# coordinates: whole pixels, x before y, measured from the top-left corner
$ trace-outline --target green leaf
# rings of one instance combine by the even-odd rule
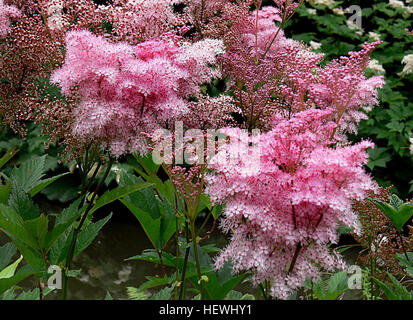
[[[39,184],[41,180],[44,175],[43,171],[46,157],[46,155],[37,158],[33,158],[23,163],[17,168],[13,168],[11,178],[13,188],[20,189],[25,192],[29,192],[33,188]]]
[[[29,190],[29,194],[32,198],[33,197],[48,186],[54,182],[62,177],[67,175],[71,173],[70,172],[66,172],[47,179],[42,180],[35,186]]]
[[[66,203],[77,198],[80,192],[80,187],[78,182],[72,175],[68,175],[54,182],[53,185],[50,185],[41,192],[51,201],[57,201],[62,203]]]
[[[71,244],[73,237],[73,228],[71,225],[55,242],[49,250],[48,257],[50,264],[54,264],[56,265],[64,261],[67,256],[70,249]]]
[[[403,226],[407,222],[412,218],[413,214],[413,205],[409,203],[405,203],[399,207],[401,209],[396,209],[392,206],[377,199],[373,201],[379,209],[389,218],[395,227],[399,232],[402,232]]]
[[[176,213],[172,204],[174,200],[174,194],[173,187],[169,180],[164,183],[158,178],[150,179],[156,184],[156,188],[161,194],[162,200],[155,192],[154,188],[147,188],[137,192],[127,195],[121,201],[135,216],[139,221],[152,244],[154,248],[161,249],[165,246],[174,233],[176,228],[176,223],[175,219]],[[120,185],[126,185],[134,183],[142,183],[142,179],[130,174],[122,173],[120,181]]]
[[[171,282],[166,274],[164,277],[160,277],[146,276],[147,281],[142,284],[138,289],[145,290],[158,286],[163,285],[167,285]]]
[[[217,204],[213,207],[212,212],[212,214],[215,220],[216,220],[220,217],[223,212],[223,206],[221,204]]]
[[[367,165],[369,169],[373,170],[376,167],[384,167],[385,169],[387,162],[388,162],[392,159],[391,154],[387,153],[387,148],[370,148],[366,151],[369,153],[369,161]]]
[[[0,295],[1,295],[13,286],[30,276],[35,274],[39,272],[39,270],[27,265],[19,269],[14,276],[10,277],[11,278],[0,279]]]
[[[255,300],[255,298],[253,295],[249,294],[244,294],[244,295],[240,292],[238,291],[232,290],[226,295],[225,300]]]
[[[13,256],[16,254],[17,250],[16,246],[11,242],[10,242],[8,243],[7,243],[1,247],[0,248],[0,270],[1,270],[7,266],[10,262]]]
[[[23,256],[19,256],[21,257],[13,263],[7,267],[0,271],[0,279],[4,279],[13,277],[18,266],[23,259]]]
[[[149,300],[169,300],[171,296],[174,289],[175,285],[170,286],[172,287],[166,287],[162,289],[149,298]]]
[[[45,239],[48,232],[48,220],[43,214],[38,217],[38,218],[24,222],[24,228],[37,240],[35,240],[37,245],[36,245],[35,249],[39,249],[40,251],[44,251],[45,247]]]
[[[394,293],[392,288],[386,284],[377,279],[378,278],[373,278],[375,282],[376,282],[386,295],[389,300],[400,300],[398,296]]]
[[[407,290],[392,274],[388,273],[388,275],[392,282],[395,287],[396,291],[400,298],[400,300],[412,300],[411,297],[410,293]]]
[[[151,214],[154,219],[159,218],[161,215],[160,209],[158,203],[159,198],[155,194],[154,188],[148,188],[142,190],[139,192],[132,193],[124,197],[125,199],[141,209]],[[130,174],[122,173],[120,179],[120,185],[125,186],[135,184],[143,183],[142,179]]]
[[[40,211],[37,205],[36,206],[29,196],[23,189],[18,189],[12,186],[12,190],[9,199],[9,206],[15,210],[24,220],[29,220],[34,219],[40,216]]]
[[[107,291],[106,295],[104,300],[114,300],[109,291]]]
[[[29,246],[34,248],[38,248],[35,238],[28,231],[24,226],[24,221],[13,209],[0,204],[0,227],[9,237],[14,238],[19,240],[23,243]]]
[[[142,210],[130,202],[123,199],[121,201],[135,216],[139,221],[145,233],[155,249],[160,249],[161,245],[160,241],[161,241],[160,233],[161,217],[155,219],[147,212]]]
[[[130,300],[148,300],[149,296],[142,290],[138,288],[132,287],[127,287],[127,293]]]
[[[206,273],[207,278],[208,276],[208,281],[203,283],[208,299],[217,300],[221,300],[225,298],[229,292],[235,288],[242,280],[246,276],[242,274],[237,276],[232,276],[232,268],[230,264],[226,263],[223,268],[216,272],[210,272]]]
[[[135,154],[135,158],[143,168],[146,172],[147,174],[151,175],[156,174],[160,166],[160,165],[154,163],[153,159],[152,158],[152,153],[148,153],[147,155],[143,157]]]
[[[340,292],[340,294],[348,289],[348,279],[346,271],[342,271],[335,274],[327,281],[328,287],[328,291],[329,293],[333,293]]]
[[[138,255],[125,259],[125,261],[129,261],[136,260],[145,261],[159,264],[160,262],[158,254],[155,249],[145,249],[141,255]],[[162,257],[164,266],[173,267],[177,266],[176,265],[175,261],[175,256],[165,252],[162,252]]]
[[[79,199],[73,203],[60,214],[56,219],[55,224],[52,230],[46,235],[45,246],[45,252],[47,253],[58,239],[71,227],[74,221],[76,221],[79,216],[84,212],[85,208],[78,209],[81,199]]]
[[[153,184],[145,183],[141,183],[139,184],[129,185],[121,187],[118,187],[112,190],[105,192],[97,201],[93,207],[90,211],[90,215],[98,209],[108,204],[125,196],[140,190],[150,187]]]
[[[396,210],[400,210],[403,204],[403,202],[396,194],[392,194],[390,197],[390,199],[389,204]]]
[[[155,198],[153,200],[153,204],[158,204],[159,217],[154,216],[154,211],[150,212],[143,210],[132,202],[122,199],[121,201],[135,216],[138,219],[148,238],[156,249],[162,249],[175,232],[176,227],[174,210],[171,206],[168,201],[161,202]],[[142,194],[141,205],[147,197],[148,192]]]
[[[18,151],[17,147],[14,147],[12,148],[6,152],[7,153],[0,158],[0,168],[2,168],[10,159],[14,157],[14,156],[19,150]]]
[[[17,300],[40,300],[40,292],[39,288],[37,288],[31,291],[27,291],[20,294],[16,299]]]
[[[5,183],[7,184],[1,186],[0,189],[0,203],[4,204],[8,204],[8,200],[11,192],[12,187],[10,182]]]
[[[406,253],[408,258],[408,260],[404,254],[397,254],[396,257],[399,261],[399,264],[404,267],[406,267],[406,270],[409,275],[413,277],[413,252],[408,252]]]
[[[78,237],[76,243],[74,257],[75,257],[88,247],[93,241],[98,234],[101,229],[109,220],[112,216],[112,212],[111,214],[95,223],[91,224],[88,226],[78,234]]]

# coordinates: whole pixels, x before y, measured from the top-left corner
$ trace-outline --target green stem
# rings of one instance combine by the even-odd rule
[[[72,260],[74,256],[77,239],[77,237],[88,215],[94,204],[94,200],[103,184],[109,173],[113,163],[113,159],[110,159],[107,169],[103,177],[100,182],[96,188],[90,201],[82,217],[78,226],[74,231],[69,253],[66,260],[65,267],[65,271],[63,277],[64,277],[63,282],[63,291],[62,296],[63,300],[66,300],[67,296],[68,282],[68,278],[67,274],[70,269]]]
[[[183,268],[181,282],[181,287],[179,296],[179,300],[182,300],[185,296],[185,282],[186,272],[190,249],[188,245],[185,251],[185,254]],[[189,243],[188,224],[189,223],[185,222],[185,232],[186,236],[187,244]]]
[[[197,239],[195,225],[195,221],[193,220],[191,220],[191,234],[193,247],[196,264],[196,267],[198,278],[200,288],[201,296],[201,300],[205,299],[204,298],[204,293],[202,281],[202,277],[200,265],[198,252]]]
[[[401,233],[398,231],[397,233],[400,239],[401,243],[402,249],[407,260],[408,261],[410,261],[409,257],[408,257],[406,249],[404,243]]]
[[[264,300],[268,300],[267,297],[266,291],[261,283],[259,286],[263,295]]]
[[[210,211],[204,221],[200,228],[199,227],[198,233],[200,234],[204,228],[207,222],[211,216],[212,215],[212,211]]]

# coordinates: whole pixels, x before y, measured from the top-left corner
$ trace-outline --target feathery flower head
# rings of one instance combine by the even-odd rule
[[[366,149],[374,145],[367,141],[351,146],[331,148],[332,142],[329,138],[336,125],[329,120],[334,110],[330,109],[323,110],[311,109],[296,114],[289,120],[274,119],[274,129],[261,135],[259,143],[253,145],[251,153],[258,153],[262,155],[258,164],[253,165],[241,157],[239,163],[233,164],[217,161],[209,163],[215,174],[207,176],[207,192],[214,203],[226,201],[221,227],[226,232],[232,232],[231,241],[216,260],[216,267],[221,267],[225,261],[232,261],[235,272],[250,269],[253,273],[253,283],[258,284],[265,280],[272,280],[272,292],[274,296],[285,298],[301,285],[307,277],[320,277],[318,265],[328,270],[344,267],[344,263],[338,254],[331,254],[327,248],[327,243],[334,243],[338,241],[337,229],[340,223],[360,232],[357,216],[352,209],[352,201],[364,199],[366,190],[374,189],[375,185],[370,176],[365,173],[363,166],[368,160]],[[228,144],[222,147],[221,153],[232,153],[233,144]]]
[[[129,151],[141,151],[145,148],[139,143],[133,143],[134,139],[141,141],[140,132],[152,130],[164,122],[183,114],[188,111],[186,98],[193,94],[198,93],[200,84],[207,82],[219,74],[217,70],[213,70],[209,66],[215,63],[216,55],[223,53],[223,44],[218,40],[206,39],[193,44],[177,43],[167,37],[156,40],[150,40],[134,46],[124,43],[112,43],[85,30],[67,32],[66,41],[66,56],[64,65],[52,74],[51,81],[62,88],[62,93],[69,96],[75,87],[80,97],[80,102],[74,113],[75,125],[73,133],[86,139],[104,141],[114,155],[118,156]],[[90,117],[97,120],[94,124]]]

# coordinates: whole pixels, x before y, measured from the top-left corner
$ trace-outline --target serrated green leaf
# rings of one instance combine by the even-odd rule
[[[81,199],[79,199],[73,203],[60,214],[56,219],[54,227],[46,236],[45,245],[45,252],[47,253],[58,239],[67,231],[67,229],[71,227],[74,221],[76,221],[79,216],[84,212],[85,208],[78,209]]]
[[[83,230],[79,232],[76,243],[74,257],[75,257],[88,247],[93,241],[98,234],[101,229],[109,220],[112,216],[112,212],[111,214],[95,223],[91,224],[88,226]]]
[[[97,200],[95,205],[94,205],[90,211],[90,215],[98,209],[108,204],[125,196],[140,190],[150,187],[153,184],[145,183],[141,183],[139,184],[129,185],[121,187],[118,187],[112,190],[106,192]]]
[[[33,197],[44,189],[51,184],[62,177],[67,175],[71,173],[69,172],[65,173],[63,173],[47,179],[42,180],[35,186],[29,190],[29,194],[32,198]]]
[[[333,293],[340,292],[341,293],[348,289],[348,279],[346,271],[342,271],[335,274],[330,278],[329,278],[327,282],[328,286],[328,291],[329,293]]]
[[[162,289],[161,290],[150,297],[149,300],[169,300],[171,296],[174,289],[175,285],[170,286],[172,287],[166,287]]]
[[[167,285],[171,282],[166,274],[164,277],[160,277],[146,276],[147,281],[142,284],[139,288],[141,290],[147,290],[153,288],[157,286],[163,285]]]
[[[27,291],[22,293],[18,296],[17,296],[16,300],[27,300],[25,301],[32,300],[40,300],[40,292],[39,288],[36,288],[31,291]]]
[[[22,189],[17,189],[13,186],[11,192],[9,199],[9,206],[15,210],[24,220],[31,220],[36,218],[40,216],[40,211],[37,205],[34,204],[34,203],[27,193]]]
[[[46,157],[46,155],[37,158],[33,158],[23,163],[17,168],[13,168],[11,176],[12,186],[14,188],[28,192],[38,184],[41,180],[44,175],[43,171]]]

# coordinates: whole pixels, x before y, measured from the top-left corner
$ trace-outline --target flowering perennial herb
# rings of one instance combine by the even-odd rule
[[[169,151],[170,162],[161,164],[172,183],[176,198],[190,223],[194,254],[198,260],[195,224],[206,191],[214,205],[220,203],[225,207],[221,221],[222,230],[231,234],[230,242],[216,258],[215,267],[220,268],[229,260],[235,272],[252,271],[254,284],[270,283],[271,296],[286,298],[309,278],[318,279],[321,271],[344,268],[345,264],[340,255],[328,247],[338,241],[337,227],[344,225],[360,233],[358,218],[352,207],[354,201],[363,201],[367,192],[377,188],[363,167],[368,161],[367,149],[374,146],[367,140],[351,146],[346,139],[346,133],[356,133],[359,121],[367,117],[365,111],[378,104],[377,91],[385,83],[381,74],[367,79],[364,73],[370,62],[370,54],[381,42],[365,43],[360,51],[350,53],[323,66],[324,54],[315,52],[321,45],[313,41],[310,46],[286,37],[282,29],[303,1],[274,0],[274,6],[261,7],[261,0],[161,0],[115,0],[99,6],[90,0],[7,1],[0,0],[0,80],[0,102],[2,121],[18,128],[29,119],[41,123],[54,140],[62,143],[79,161],[89,162],[87,151],[92,149],[113,158],[132,153],[144,154],[155,147],[149,141],[157,139],[158,129],[173,129],[178,123],[188,129],[201,129],[181,138],[192,145]],[[221,128],[230,139],[230,143],[213,142],[219,152],[212,158],[203,150],[197,155],[195,142],[208,140],[211,134],[204,131]],[[187,152],[189,167],[170,158]],[[411,72],[411,60],[409,55],[401,62],[406,64],[403,74]],[[225,93],[214,91],[213,81],[224,83]],[[197,261],[197,272],[202,298],[201,269]],[[179,138],[173,135],[161,138],[161,144]],[[331,6],[332,1],[311,1],[326,6]],[[254,129],[262,129],[262,135],[254,135]],[[176,235],[180,232],[176,219]],[[10,17],[16,19],[10,26]]]
[[[337,253],[330,253],[327,247],[328,243],[337,243],[338,239],[337,229],[340,224],[353,228],[358,234],[360,230],[356,213],[352,209],[352,201],[363,199],[367,190],[375,189],[375,185],[369,175],[364,172],[363,166],[368,160],[366,149],[374,145],[366,141],[352,146],[330,147],[333,142],[330,138],[336,124],[328,119],[334,110],[330,109],[322,110],[312,109],[295,114],[290,120],[276,119],[272,130],[262,135],[257,146],[252,148],[251,153],[261,152],[261,159],[259,165],[248,161],[249,156],[241,157],[237,163],[212,160],[211,167],[216,173],[207,177],[208,184],[207,191],[213,202],[225,202],[224,216],[221,227],[226,232],[232,232],[230,243],[216,259],[216,267],[222,267],[225,261],[233,262],[235,272],[251,270],[253,274],[253,282],[258,285],[266,280],[272,281],[271,295],[281,298],[286,298],[308,278],[317,279],[320,275],[318,264],[324,269],[329,270],[344,268],[345,264]],[[236,145],[229,144],[224,146],[217,157],[225,157],[236,151]],[[226,130],[229,135],[236,135],[238,129]]]
[[[71,96],[73,87],[77,88],[80,101],[75,111],[73,134],[89,141],[98,141],[116,157],[125,153],[138,151],[145,153],[144,139],[140,136],[140,132],[150,132],[162,124],[188,112],[187,98],[191,95],[199,92],[199,85],[219,75],[219,71],[208,66],[214,64],[217,55],[223,53],[223,45],[219,40],[205,39],[192,44],[179,41],[177,38],[164,38],[157,40],[149,40],[134,46],[123,43],[112,43],[87,31],[72,31],[66,35],[66,57],[63,66],[52,74],[51,81],[62,87],[62,93]]]

